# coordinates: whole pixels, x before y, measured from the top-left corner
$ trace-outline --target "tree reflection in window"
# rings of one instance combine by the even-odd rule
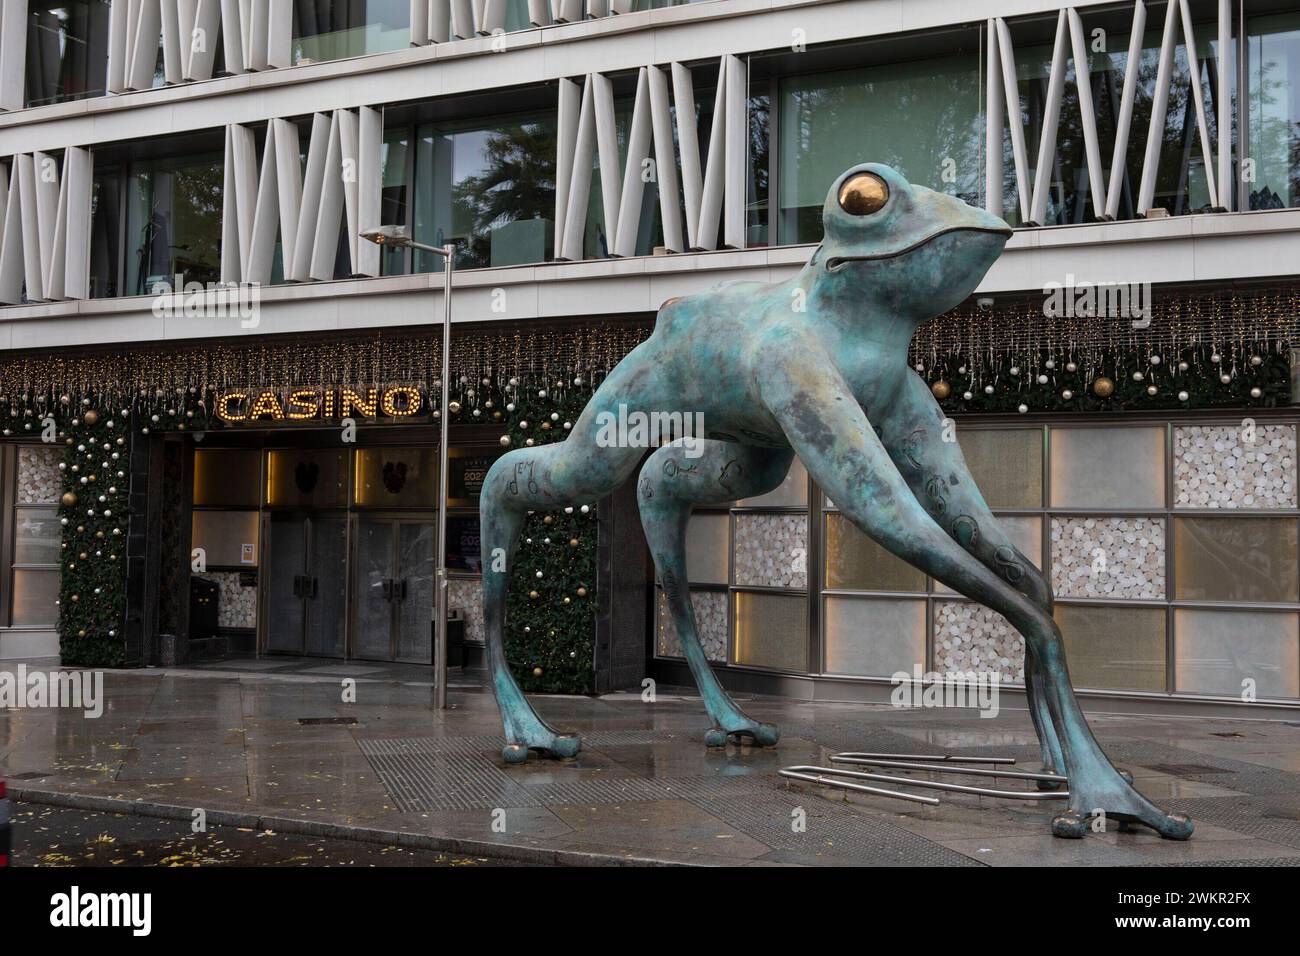
[[[486,126],[423,125],[418,131],[415,179],[414,237],[419,241],[435,245],[457,243],[456,268],[475,268],[545,261],[552,257],[555,202],[555,119],[553,115],[531,115]],[[417,252],[416,271],[430,271],[442,267],[436,255]]]
[[[126,295],[148,295],[160,282],[173,283],[177,274],[186,282],[219,282],[223,184],[224,172],[220,154],[135,162],[128,180],[126,249],[127,257]]]

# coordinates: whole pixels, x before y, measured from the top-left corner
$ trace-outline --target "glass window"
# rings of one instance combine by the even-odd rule
[[[14,565],[58,565],[60,560],[61,527],[57,511],[40,508],[19,508],[14,510]]]
[[[1251,689],[1257,698],[1294,698],[1300,696],[1300,626],[1295,613],[1177,609],[1175,613],[1177,690],[1184,692],[1222,694],[1237,697]]]
[[[54,627],[58,620],[58,601],[60,584],[60,572],[56,569],[45,570],[17,569],[13,571],[13,586],[12,624],[16,627]]]
[[[968,468],[984,498],[991,508],[1037,508],[1042,506],[1042,477],[1043,437],[1040,429],[996,429],[962,428],[958,426],[957,440]]]
[[[692,515],[687,526],[686,541],[686,553],[688,557],[688,570],[691,583],[702,584],[728,584],[729,578],[730,518],[725,514],[696,513]]]
[[[777,513],[769,514],[744,513],[734,515],[734,578],[737,585],[759,587],[805,588],[807,584],[807,516],[803,514]]]
[[[260,502],[261,452],[255,449],[196,449],[194,459],[194,479],[193,504],[197,506],[242,507],[257,508]]]
[[[89,294],[91,298],[113,297],[119,294],[121,258],[121,193],[122,177],[119,169],[96,171],[92,187],[91,237],[90,260],[90,283]]]
[[[267,503],[274,507],[346,507],[347,497],[346,453],[341,451],[279,450],[268,452],[266,469]]]
[[[1249,209],[1264,209],[1300,206],[1300,13],[1292,12],[1273,16],[1253,18],[1247,22],[1248,64],[1249,76],[1248,109],[1249,155],[1255,162],[1255,179],[1250,185]]]
[[[410,0],[295,0],[293,7],[293,62],[297,64],[325,61],[404,49],[411,44]]]
[[[1057,604],[1055,616],[1064,638],[1070,677],[1075,688],[1113,689],[1163,692],[1166,688],[1166,611],[1162,608],[1128,608]]]
[[[58,466],[62,453],[59,448],[42,445],[20,445],[16,450],[16,480],[5,488],[5,500],[0,500],[0,524],[7,525],[12,535],[12,552],[0,556],[0,587],[12,586],[11,619],[0,623],[21,627],[51,627],[57,624],[62,534],[62,529],[56,505],[63,484]]]
[[[382,168],[381,207],[381,225],[404,225],[409,221],[408,200],[410,138],[406,128],[385,130],[381,159]],[[405,249],[384,247],[383,252],[383,274],[402,274],[408,271],[406,261],[409,251]]]
[[[694,589],[690,592],[696,620],[697,634],[706,659],[725,663],[729,628],[727,610],[727,592]],[[661,589],[657,589],[657,655],[665,657],[684,657],[683,652],[677,632],[669,610],[667,598]]]
[[[842,514],[828,512],[825,516],[826,547],[825,588],[836,590],[905,591],[920,592],[925,589],[925,574],[891,553],[870,539]]]
[[[771,128],[770,121],[771,97],[765,93],[750,96],[748,108],[749,126],[749,156],[747,198],[747,246],[752,248],[770,245],[769,201],[770,191],[769,177]],[[710,107],[710,123],[712,112]],[[704,119],[701,115],[701,125]]]
[[[996,672],[1002,681],[1009,683],[1024,683],[1024,639],[1000,614],[974,602],[957,600],[937,601],[933,602],[934,624],[934,667],[940,673]]]
[[[417,241],[433,245],[457,244],[456,268],[473,268],[541,262],[552,257],[555,197],[555,115],[531,114],[487,125],[430,124],[419,127],[416,145],[413,235]],[[431,253],[416,253],[416,271],[441,270],[440,258]]]
[[[925,630],[926,602],[922,600],[905,600],[835,597],[825,597],[825,644],[826,672],[859,676],[888,677],[900,671],[911,674],[918,664],[925,671]]]
[[[802,596],[765,592],[734,592],[735,642],[734,659],[737,663],[806,673],[807,665],[807,625],[808,607],[806,598]]]
[[[134,163],[127,185],[127,215],[125,245],[126,269],[125,295],[146,295],[159,283],[174,284],[176,274],[186,283],[218,282],[221,268],[222,196],[224,177],[223,158],[219,153]]]
[[[1097,428],[1052,428],[1050,460],[1051,505],[1058,508],[1157,509],[1165,506],[1165,429],[1161,427],[1101,427]]]
[[[356,451],[355,504],[364,507],[399,507],[436,508],[438,501],[438,468],[436,448],[373,448]]]
[[[908,180],[979,204],[983,126],[980,107],[981,83],[977,55],[973,52],[934,58],[782,79],[779,96],[779,200],[778,241],[782,244],[816,242],[822,238],[822,210],[829,186],[846,168],[869,159],[893,165]]]
[[[210,568],[238,566],[251,568],[258,565],[259,511],[235,511],[197,510],[192,513],[191,544],[192,549],[203,549],[206,566]]]
[[[1300,538],[1295,518],[1216,517],[1175,518],[1175,590],[1177,599],[1236,602],[1300,602],[1300,568],[1297,563],[1300,552]]]
[[[449,570],[475,574],[481,574],[481,536],[480,519],[478,515],[449,515],[447,519],[446,544],[446,564]]]
[[[62,478],[59,468],[63,455],[63,448],[55,446],[43,445],[20,445],[17,450],[17,504],[51,504],[57,502],[60,496]]]
[[[26,61],[26,102],[29,107],[106,94],[109,0],[57,0],[30,0],[29,4]]]

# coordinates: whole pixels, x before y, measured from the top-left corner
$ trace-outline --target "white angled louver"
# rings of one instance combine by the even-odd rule
[[[588,74],[582,81],[560,80],[555,245],[557,259],[582,259],[594,158],[601,185],[601,222],[609,256],[635,256],[645,187],[651,181],[658,187],[663,245],[668,252],[718,249],[720,224],[725,247],[744,248],[747,154],[747,80],[744,62],[729,54],[721,59],[706,158],[701,166],[694,88],[690,69],[681,63],[640,68],[627,136],[626,159],[621,161],[612,80],[600,73]],[[674,142],[674,106],[676,117],[676,142],[681,151],[680,172]],[[681,207],[683,198],[686,216],[684,237]]]
[[[305,174],[301,168],[299,126],[285,119],[273,120],[268,127],[259,170],[253,129],[238,124],[227,126],[223,216],[222,281],[270,283],[278,233],[282,250],[284,278],[289,282],[333,279],[340,224],[346,223],[351,275],[378,276],[380,265],[380,247],[358,239],[362,228],[379,223],[381,186],[382,112],[365,106],[358,110],[341,110],[313,115]]]
[[[25,289],[27,301],[82,299],[88,297],[93,166],[90,150],[70,147],[63,152],[62,159],[52,154],[37,152],[0,159],[0,303],[15,304],[22,302]]]

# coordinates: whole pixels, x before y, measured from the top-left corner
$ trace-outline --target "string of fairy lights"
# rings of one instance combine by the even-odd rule
[[[63,424],[85,407],[128,412],[141,432],[221,428],[240,422],[249,424],[311,419],[359,411],[367,417],[440,421],[440,337],[435,331],[285,341],[274,339],[105,350],[81,354],[19,355],[0,360],[0,426],[7,437],[35,431],[48,415]],[[648,324],[606,324],[458,331],[452,347],[449,411],[454,422],[504,422],[509,404],[524,391],[548,390],[562,403],[571,390],[588,391],[650,332]],[[349,390],[356,399],[354,407],[336,403]],[[315,394],[315,414],[303,413],[310,405]],[[304,404],[290,404],[296,391]],[[240,398],[220,400],[234,391]],[[423,393],[413,401],[413,388]]]
[[[987,307],[974,300],[920,327],[912,341],[909,359],[946,410],[1027,413],[1230,406],[1252,407],[1288,404],[1291,399],[1291,344],[1300,332],[1300,287],[1203,291],[1161,291],[1147,298],[1141,313],[1109,317],[1081,314],[1050,314],[1043,296],[1004,298]]]

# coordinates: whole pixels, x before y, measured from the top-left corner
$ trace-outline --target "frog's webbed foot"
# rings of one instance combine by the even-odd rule
[[[728,741],[740,744],[750,744],[760,746],[774,746],[780,739],[779,729],[773,725],[759,722],[746,717],[737,711],[741,719],[727,721],[727,726],[720,728],[715,727],[706,732],[704,739],[706,746],[713,748],[725,747]]]
[[[1104,832],[1113,820],[1124,831],[1136,823],[1147,825],[1166,839],[1187,840],[1195,830],[1192,821],[1184,815],[1166,813],[1139,793],[1121,772],[1114,769],[1102,755],[1100,763],[1090,759],[1078,763],[1069,775],[1069,807],[1054,818],[1051,829],[1054,835],[1067,838],[1081,838],[1091,831]]]
[[[785,478],[793,458],[792,450],[763,448],[722,441],[697,439],[661,447],[643,466],[638,484],[638,499],[643,526],[681,647],[714,727],[705,734],[705,744],[711,747],[722,747],[731,739],[770,747],[779,740],[778,728],[752,719],[740,709],[722,687],[708,661],[699,638],[686,563],[685,531],[694,504],[724,504],[738,499],[760,495],[778,486]]]

